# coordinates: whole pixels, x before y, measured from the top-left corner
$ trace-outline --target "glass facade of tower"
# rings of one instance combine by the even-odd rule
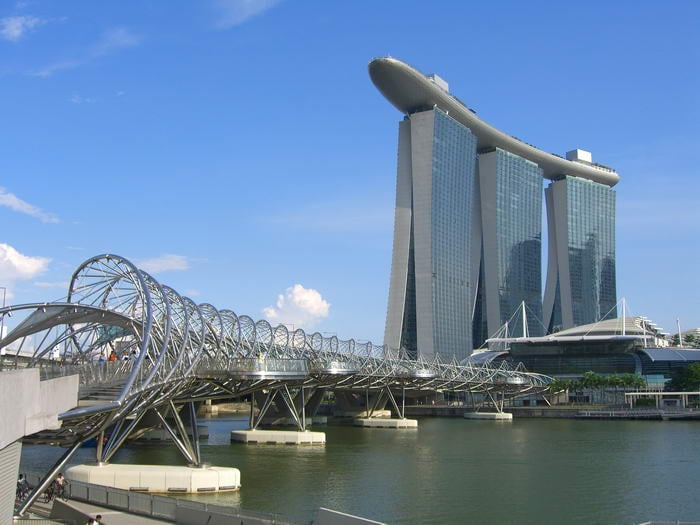
[[[471,251],[480,249],[479,244],[472,242],[469,234],[475,196],[476,176],[476,138],[471,131],[439,110],[435,110],[432,165],[432,223],[431,227],[433,332],[436,353],[448,359],[453,357],[462,358],[469,356],[472,350],[471,323],[474,285],[471,281]]]
[[[526,158],[490,145],[478,150],[480,137],[437,107],[409,114],[400,125],[396,205],[389,299],[384,342],[390,348],[404,351],[410,358],[437,357],[447,360],[466,358],[489,337],[503,336],[499,329],[509,320],[509,337],[523,336],[522,303],[526,304],[528,336],[535,337],[564,328],[591,323],[616,314],[615,251],[615,193],[609,186],[577,177],[557,174],[547,189],[548,259],[547,287],[542,297],[542,216],[544,168]]]
[[[607,186],[575,177],[566,177],[568,248],[569,266],[574,326],[592,323],[604,318],[617,318],[616,301],[615,250],[615,192]]]
[[[523,158],[505,151],[496,149],[496,198],[495,209],[497,256],[497,280],[500,315],[499,325],[502,325],[521,308],[521,303],[525,301],[528,314],[528,331],[530,336],[538,336],[543,334],[542,318],[541,249],[542,225],[542,170],[535,164]],[[512,330],[513,335],[524,335],[516,330]]]

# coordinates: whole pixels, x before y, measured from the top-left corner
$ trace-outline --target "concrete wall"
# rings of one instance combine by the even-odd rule
[[[0,449],[0,525],[11,524],[14,508],[16,484],[17,479],[21,453],[21,443],[18,441]]]
[[[436,350],[434,346],[432,248],[432,205],[433,145],[435,122],[435,110],[428,111],[411,115],[411,141],[413,200],[413,213],[416,303],[417,345],[420,356],[429,359],[434,357]]]
[[[547,276],[543,306],[543,312],[545,328],[548,329],[554,313],[555,299],[555,292],[558,282],[559,288],[562,330],[574,326],[568,248],[568,206],[566,188],[567,180],[560,180],[552,183],[545,191],[545,197],[547,209],[548,235],[548,261]]]
[[[47,429],[56,429],[61,427],[57,415],[76,406],[78,393],[78,375],[40,381],[39,369],[23,369],[0,372],[0,413],[2,417],[0,424],[0,525],[11,523],[14,510],[14,500],[21,449],[20,438]]]
[[[41,381],[38,369],[25,369],[0,372],[0,412],[3,416],[3,420],[0,426],[0,449],[23,437],[45,429],[56,429],[61,426],[56,415],[77,406],[78,376],[76,375]]]
[[[399,141],[395,215],[391,273],[390,281],[388,307],[385,327],[384,344],[389,346],[391,350],[400,348],[406,297],[406,290],[408,275],[409,255],[412,214],[412,179],[411,156],[411,120],[403,120],[399,126]]]

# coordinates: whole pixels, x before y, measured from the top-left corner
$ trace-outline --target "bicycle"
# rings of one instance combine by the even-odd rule
[[[56,485],[55,481],[54,481],[47,487],[43,494],[43,501],[44,503],[48,503],[52,501],[56,496],[56,489],[55,485]]]
[[[22,502],[31,491],[32,488],[27,484],[28,485],[21,485],[19,483],[16,489],[16,497],[15,502],[18,503]]]

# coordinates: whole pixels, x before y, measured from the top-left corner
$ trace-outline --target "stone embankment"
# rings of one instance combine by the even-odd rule
[[[568,405],[564,406],[512,407],[505,407],[504,412],[511,413],[514,419],[525,418],[591,419],[637,419],[660,420],[691,419],[700,419],[700,411],[691,409],[682,410],[676,409],[672,410],[650,409],[631,409],[620,407],[611,407],[587,405]],[[473,412],[474,408],[463,406],[426,405],[405,407],[405,413],[407,417],[464,417],[465,412]]]

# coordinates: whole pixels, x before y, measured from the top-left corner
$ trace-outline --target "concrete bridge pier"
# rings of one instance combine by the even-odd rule
[[[355,391],[335,390],[335,408],[333,412],[334,416],[339,417],[367,418],[376,417],[391,417],[391,411],[385,408],[388,400],[384,396],[382,391],[359,392]]]
[[[97,438],[96,463],[78,465],[68,468],[65,474],[68,479],[127,490],[146,492],[167,493],[194,493],[238,490],[240,486],[240,472],[237,468],[211,466],[202,462],[200,451],[196,412],[197,408],[193,401],[177,406],[170,401],[162,405],[145,410],[130,418],[123,418],[110,428],[106,440],[104,430]],[[108,462],[128,438],[145,432],[160,424],[188,463],[188,466],[136,465],[113,464]]]
[[[480,403],[477,407],[477,411],[471,412],[466,412],[463,417],[466,419],[492,420],[499,421],[512,421],[513,417],[512,413],[508,413],[503,410],[505,398],[505,392],[492,391],[488,390]],[[491,402],[495,410],[494,411],[482,412],[478,410],[487,400]]]
[[[328,419],[324,416],[316,416],[326,389],[314,387],[303,388],[289,388],[290,397],[294,410],[290,409],[289,404],[282,399],[282,395],[277,395],[262,419],[259,425],[268,426],[296,426],[303,431],[309,426],[316,424],[325,424]],[[259,391],[254,393],[256,406],[262,408],[265,404],[267,398],[271,393]]]
[[[309,422],[306,411],[308,405],[316,412],[323,395],[322,389],[312,390],[309,394],[309,389],[302,386],[297,389],[290,389],[286,384],[266,391],[258,391],[252,396],[250,417],[248,430],[236,430],[231,432],[231,442],[274,444],[325,444],[325,432],[311,432],[306,429]],[[261,424],[293,425],[297,427],[297,431],[269,430],[259,430]],[[256,405],[259,407],[256,412]]]
[[[398,402],[389,385],[377,390],[364,392],[364,400],[362,393],[357,392],[341,391],[336,392],[336,400],[339,409],[338,413],[345,416],[350,415],[353,419],[353,425],[368,428],[391,428],[395,429],[418,428],[417,420],[404,418],[405,398],[405,389],[402,389],[402,394]],[[393,408],[398,417],[392,419],[390,410],[384,408],[388,405]]]

